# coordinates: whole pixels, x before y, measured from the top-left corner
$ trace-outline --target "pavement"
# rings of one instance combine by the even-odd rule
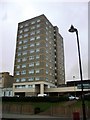
[[[73,118],[67,117],[59,117],[46,115],[26,115],[22,114],[24,115],[18,114],[2,114],[2,118],[0,120],[41,120],[39,119],[43,120],[41,119],[46,120],[73,120]],[[90,118],[88,119],[86,120],[90,120]],[[82,120],[81,118],[80,120]]]
[[[3,113],[2,118],[1,120],[41,120],[39,119],[43,120],[41,119],[46,120],[72,120],[72,118],[58,117],[46,115],[27,115],[13,114],[4,114]]]

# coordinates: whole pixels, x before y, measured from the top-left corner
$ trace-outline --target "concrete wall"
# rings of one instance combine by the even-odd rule
[[[66,102],[62,107],[62,105],[58,103],[59,104],[55,105],[52,103],[50,107],[51,108],[49,108],[42,112],[38,113],[40,115],[48,115],[53,116],[68,117],[72,117],[74,111],[75,112],[79,112],[80,116],[82,116],[82,108],[80,107],[75,107],[74,104],[75,101],[70,101]],[[16,103],[14,102],[10,103],[6,102],[2,104],[2,113],[18,114],[28,114],[30,115],[35,114],[35,108],[33,106],[34,103],[30,102],[32,103],[28,102],[27,103],[25,102],[26,103],[18,102],[20,103],[16,102]],[[90,110],[89,106],[86,106],[86,114],[89,119],[90,117]],[[43,105],[45,103],[42,103],[42,107]]]

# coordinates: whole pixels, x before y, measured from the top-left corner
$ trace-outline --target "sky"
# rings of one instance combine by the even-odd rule
[[[37,16],[44,14],[54,26],[58,26],[60,34],[63,36],[64,46],[65,66],[65,75],[66,81],[69,80],[73,80],[73,76],[75,76],[75,80],[76,80],[80,79],[79,70],[78,57],[77,42],[75,33],[69,33],[68,30],[70,27],[72,23],[76,29],[77,28],[79,33],[79,37],[81,57],[82,63],[83,79],[88,79],[88,1],[86,0],[82,0],[78,2],[77,0],[67,1],[67,2],[64,0],[63,1],[57,0],[31,0],[0,0],[0,46],[0,72],[10,72],[11,75],[13,75],[14,69],[15,50],[16,46],[16,40],[18,23]]]

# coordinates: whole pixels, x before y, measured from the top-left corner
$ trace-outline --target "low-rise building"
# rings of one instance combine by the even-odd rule
[[[13,91],[13,83],[14,77],[13,76],[8,73],[10,72],[4,72],[0,73],[0,96],[12,96],[13,94],[12,95]]]

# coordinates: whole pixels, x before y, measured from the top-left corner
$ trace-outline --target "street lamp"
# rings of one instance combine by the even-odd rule
[[[74,27],[72,24],[70,28],[68,31],[72,33],[75,32],[76,33],[77,41],[78,52],[79,62],[80,73],[81,83],[81,91],[82,89],[81,93],[82,107],[83,116],[83,120],[86,120],[86,116],[85,107],[84,94],[83,88],[83,84],[82,71],[81,61],[80,52],[79,39],[78,34],[78,30],[75,28]]]
[[[75,76],[73,76],[74,86],[75,97],[76,97],[76,93],[75,84]]]

